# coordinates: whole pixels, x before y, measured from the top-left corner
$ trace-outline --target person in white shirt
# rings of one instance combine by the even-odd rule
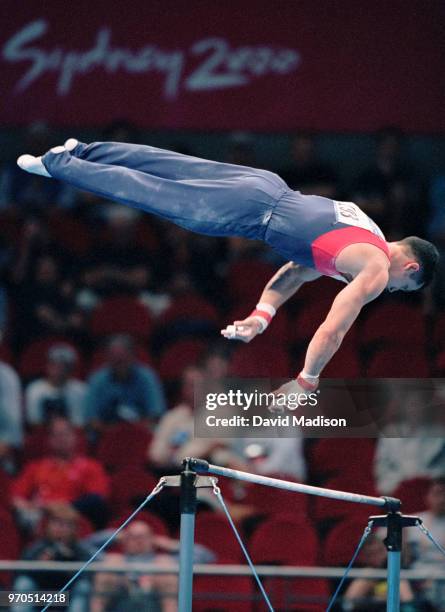
[[[65,416],[74,426],[82,426],[86,424],[85,407],[86,383],[72,377],[72,373],[77,359],[75,351],[67,345],[60,344],[52,346],[48,352],[46,370],[46,376],[29,384],[25,394],[25,408],[26,420],[29,425],[36,425],[44,423],[52,416]]]

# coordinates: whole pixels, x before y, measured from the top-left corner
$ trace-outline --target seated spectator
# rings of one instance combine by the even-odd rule
[[[158,467],[170,468],[180,466],[184,457],[182,448],[193,438],[194,432],[193,410],[195,385],[203,381],[203,371],[196,367],[190,366],[184,370],[182,376],[180,401],[176,406],[163,415],[155,431],[148,453],[149,460]]]
[[[48,441],[49,453],[47,457],[29,462],[13,483],[12,490],[12,499],[20,522],[24,528],[35,528],[46,507],[53,502],[61,502],[70,503],[86,516],[96,525],[103,525],[106,509],[106,501],[109,491],[109,481],[101,465],[93,459],[81,455],[76,452],[76,435],[73,426],[65,418],[57,417],[51,422]]]
[[[82,333],[84,321],[73,301],[74,287],[71,279],[63,277],[61,262],[59,258],[49,253],[41,253],[30,264],[30,272],[19,279],[15,292],[17,308],[16,335],[17,348],[20,350],[32,339],[45,336]]]
[[[445,431],[438,419],[443,413],[443,398],[427,385],[422,389],[404,389],[399,386],[396,400],[391,409],[394,413],[394,419],[385,426],[380,437],[377,442],[374,464],[374,470],[378,492],[384,495],[391,495],[400,483],[406,480],[421,476],[433,477],[442,475],[445,471]]]
[[[298,430],[295,430],[293,438],[242,438],[233,440],[231,449],[225,449],[221,451],[215,451],[213,460],[217,463],[232,468],[265,475],[274,475],[279,474],[293,478],[301,482],[305,482],[307,473],[306,462],[304,455],[303,438],[298,436]]]
[[[86,561],[90,556],[90,551],[78,541],[79,513],[69,505],[57,504],[49,505],[42,518],[43,536],[25,549],[22,559],[26,561],[44,561],[67,562]],[[72,571],[35,571],[28,573],[20,573],[14,581],[13,589],[18,592],[38,590],[45,591],[59,591],[72,576]],[[70,589],[70,609],[79,612],[87,612],[86,599],[89,589],[89,580],[84,574]],[[15,612],[30,612],[35,609],[27,604],[16,604],[11,608]]]
[[[96,574],[94,581],[94,594],[91,604],[91,611],[96,612],[104,612],[109,610],[114,612],[143,609],[164,612],[177,612],[176,602],[178,583],[177,574],[155,575],[137,573],[131,571],[131,563],[156,565],[167,569],[176,566],[178,562],[179,542],[164,536],[156,536],[150,526],[146,522],[135,520],[123,532],[120,539],[122,554],[120,560],[130,565],[128,574],[110,575],[100,573]],[[194,563],[214,562],[215,556],[203,546],[195,545],[194,556]],[[118,562],[120,558],[113,554],[112,562]]]
[[[357,578],[351,581],[343,596],[342,605],[343,611],[366,612],[382,612],[386,611],[387,584],[386,580],[362,578]],[[387,553],[383,541],[375,534],[370,534],[363,547],[359,559],[359,566],[376,569],[385,568],[386,566]],[[401,612],[417,612],[425,609],[421,604],[417,605],[411,586],[407,580],[402,580],[400,584]]]
[[[445,474],[431,481],[427,497],[427,511],[412,514],[421,518],[426,527],[430,530],[433,537],[445,548]],[[405,535],[412,559],[412,568],[429,571],[436,569],[444,569],[444,556],[420,530],[412,528],[405,531]],[[422,586],[422,591],[435,610],[442,612],[445,608],[445,586],[442,581],[435,584],[431,581],[427,581]]]
[[[14,370],[4,362],[0,362],[0,466],[9,471],[12,466],[12,451],[21,445],[23,440],[22,421],[22,395],[21,384],[18,376]]]
[[[412,169],[406,161],[403,154],[404,134],[397,128],[389,127],[379,131],[376,135],[375,158],[369,167],[365,169],[359,177],[354,187],[353,200],[378,224],[389,239],[396,240],[405,235],[416,234],[422,234],[425,218],[424,209],[419,204],[422,198],[421,190]]]
[[[25,394],[25,402],[26,420],[28,424],[35,425],[44,423],[54,416],[64,416],[74,425],[81,426],[85,425],[85,404],[86,384],[72,377],[72,373],[76,360],[76,355],[73,349],[66,345],[53,345],[48,352],[46,367],[46,376],[29,384]]]
[[[292,143],[291,156],[291,162],[288,167],[279,172],[282,177],[292,189],[298,190],[305,194],[313,194],[331,198],[336,196],[337,186],[337,178],[333,169],[327,164],[321,161],[317,156],[314,138],[309,133],[301,133],[295,137]]]
[[[132,209],[113,206],[106,211],[106,226],[107,234],[104,244],[100,244],[90,255],[84,266],[83,277],[83,285],[98,298],[124,293],[134,295],[139,295],[147,289],[151,275],[147,259],[147,255],[140,247],[135,244],[135,235],[139,214]]]
[[[120,335],[112,338],[108,346],[108,360],[106,365],[91,376],[87,396],[87,419],[97,426],[120,421],[145,421],[150,423],[159,417],[165,410],[165,400],[163,390],[157,375],[151,368],[136,361],[134,349],[134,343],[129,336]]]
[[[435,477],[445,472],[445,439],[429,437],[410,438],[379,438],[377,443],[374,467],[377,489],[382,495],[391,495],[401,482],[417,477],[426,476]]]

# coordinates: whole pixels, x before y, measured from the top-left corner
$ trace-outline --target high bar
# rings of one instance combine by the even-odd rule
[[[391,511],[399,511],[401,504],[400,500],[388,497],[376,497],[341,491],[297,483],[292,482],[279,479],[213,465],[204,460],[192,458],[185,458],[184,465],[188,465],[190,469],[198,471],[236,479],[295,492],[301,493],[355,503],[365,504],[385,508]]]

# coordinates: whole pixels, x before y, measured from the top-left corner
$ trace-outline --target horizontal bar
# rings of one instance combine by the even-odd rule
[[[255,566],[260,576],[271,577],[296,578],[341,578],[344,573],[344,568],[338,567],[308,567],[259,565]],[[178,565],[160,567],[159,565],[137,563],[113,565],[101,562],[92,564],[84,570],[88,573],[98,572],[111,573],[132,573],[152,575],[171,575],[178,574]],[[18,561],[9,561],[1,560],[0,565],[0,572],[4,571],[29,572],[35,571],[56,572],[73,572],[81,568],[84,563],[78,562]],[[224,565],[210,564],[195,564],[194,569],[194,575],[221,576],[251,576],[251,571],[248,566],[231,564]],[[424,580],[429,579],[445,581],[445,569],[434,568],[426,570],[402,570],[402,578],[409,580]],[[386,569],[352,568],[350,577],[376,579],[386,579],[387,575]]]
[[[301,493],[355,503],[366,504],[374,506],[383,507],[387,507],[387,499],[382,497],[375,497],[329,489],[302,484],[259,475],[209,464],[206,472],[218,475],[233,478],[244,481],[273,487],[291,491]],[[195,466],[198,471],[203,471],[205,462],[197,460]]]

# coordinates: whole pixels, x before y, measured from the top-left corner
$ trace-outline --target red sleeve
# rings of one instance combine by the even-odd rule
[[[12,484],[11,491],[12,497],[16,497],[23,498],[29,500],[31,499],[35,489],[35,477],[38,464],[34,462],[27,465],[19,476],[14,480]]]
[[[109,478],[100,464],[94,460],[86,459],[85,476],[85,493],[93,493],[98,494],[104,497],[108,497],[110,490]]]

